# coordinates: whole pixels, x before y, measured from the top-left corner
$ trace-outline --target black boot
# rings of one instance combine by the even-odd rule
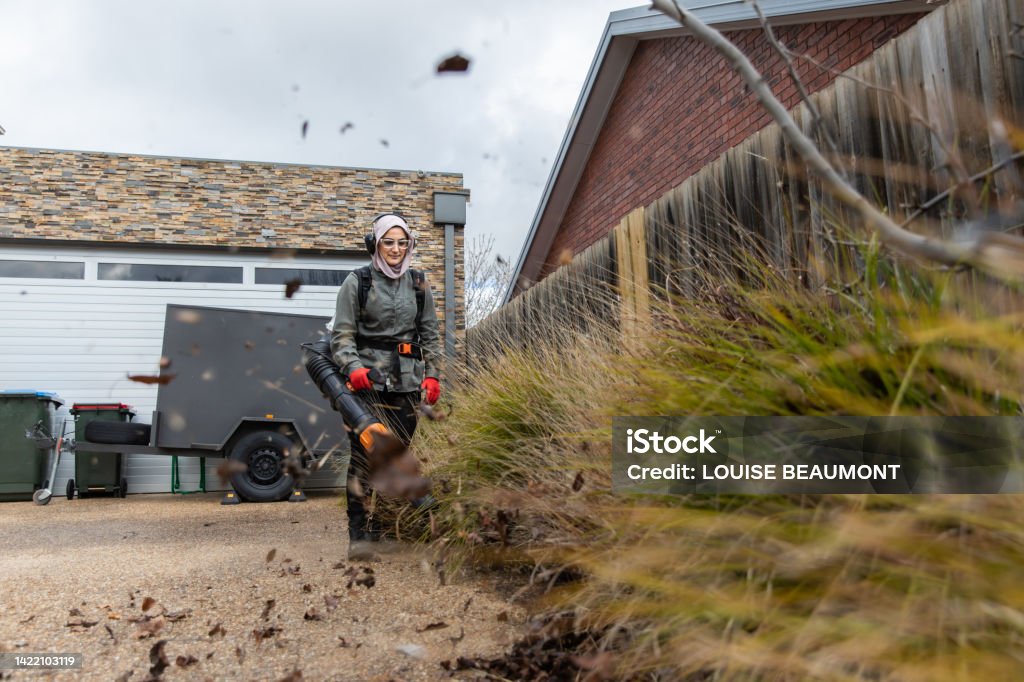
[[[376,520],[372,518],[367,513],[361,499],[349,492],[347,496],[348,506],[347,510],[349,539],[348,558],[352,561],[374,561],[380,559],[373,549],[373,543],[380,538]]]

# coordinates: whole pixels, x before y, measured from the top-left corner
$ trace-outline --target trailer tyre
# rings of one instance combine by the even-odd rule
[[[293,477],[285,472],[284,461],[288,454],[298,446],[290,439],[277,431],[264,430],[248,434],[237,441],[229,453],[229,459],[240,463],[246,466],[246,471],[233,474],[231,478],[232,487],[243,500],[257,502],[278,501],[288,497],[294,486]]]
[[[151,426],[147,424],[127,422],[99,421],[92,421],[85,427],[85,439],[91,442],[109,444],[133,444],[146,445],[150,442]]]

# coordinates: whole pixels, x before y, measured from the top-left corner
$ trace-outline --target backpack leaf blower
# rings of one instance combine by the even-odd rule
[[[330,403],[333,409],[340,413],[346,426],[355,434],[367,455],[370,478],[379,481],[395,481],[396,485],[387,485],[383,492],[410,499],[421,497],[429,487],[429,481],[419,475],[417,460],[407,453],[407,444],[390,431],[367,407],[343,378],[332,356],[329,339],[324,337],[317,341],[302,344],[304,365],[315,384]],[[375,383],[384,383],[377,369],[371,369],[369,379]],[[409,469],[409,460],[416,462],[415,471]]]

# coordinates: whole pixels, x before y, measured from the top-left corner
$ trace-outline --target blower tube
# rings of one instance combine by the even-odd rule
[[[336,411],[340,413],[344,421],[357,435],[361,435],[369,426],[380,423],[367,409],[348,387],[332,357],[329,340],[325,337],[318,341],[302,344],[303,352],[303,362],[311,378]]]

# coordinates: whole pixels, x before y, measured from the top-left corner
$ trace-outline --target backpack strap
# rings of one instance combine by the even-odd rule
[[[425,279],[425,274],[422,270],[410,269],[409,271],[412,277],[415,292],[417,311],[415,320],[418,338],[418,330],[421,324],[426,292]],[[355,271],[359,279],[358,299],[359,307],[359,319],[362,319],[363,313],[372,285],[371,267],[367,265],[359,268]]]
[[[426,292],[425,281],[425,275],[423,271],[414,269],[410,269],[414,285],[417,308],[416,320],[417,335],[422,320],[422,316],[425,303],[425,296]]]
[[[360,320],[362,319],[365,306],[368,299],[370,289],[372,288],[372,282],[371,267],[369,265],[359,268],[355,271],[359,279],[358,300],[359,306],[358,315]]]

